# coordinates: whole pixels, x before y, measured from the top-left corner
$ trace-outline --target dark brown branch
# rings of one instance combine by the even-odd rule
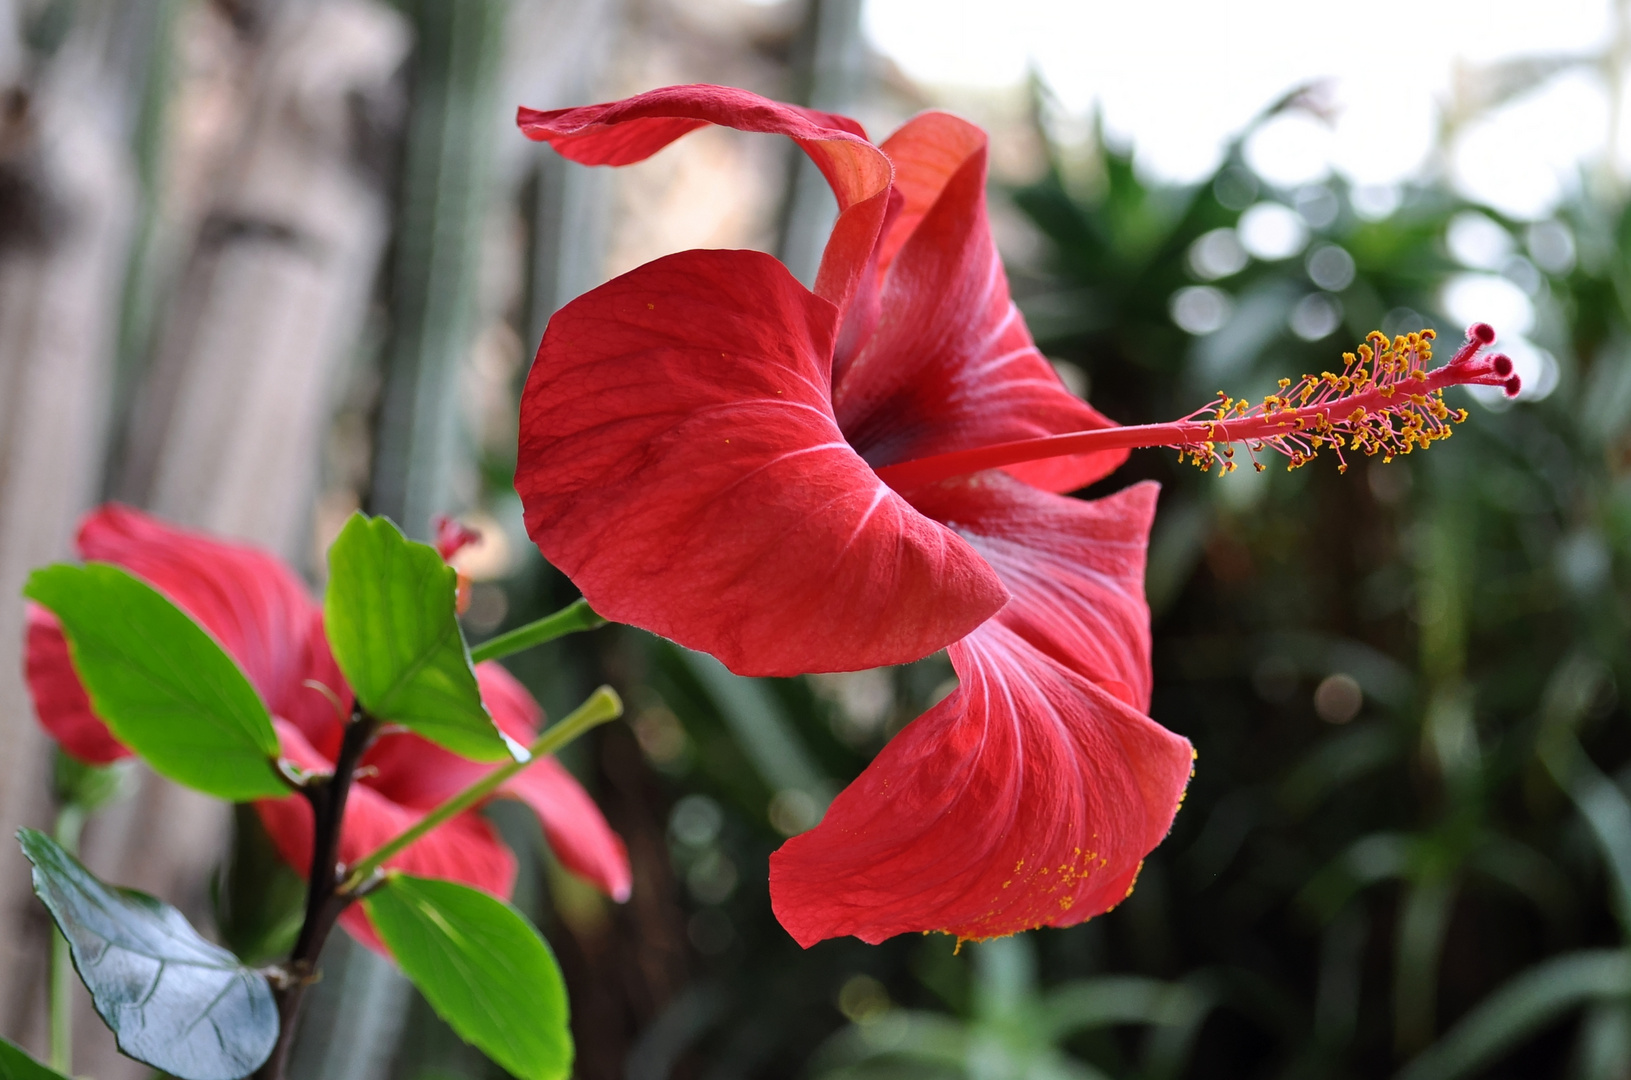
[[[332,776],[310,782],[301,791],[313,809],[313,853],[309,871],[306,913],[297,941],[285,965],[282,978],[273,984],[279,1011],[280,1031],[272,1054],[255,1075],[255,1080],[284,1080],[299,1009],[306,988],[315,980],[317,960],[331,930],[352,898],[336,893],[343,873],[337,858],[346,803],[359,762],[377,732],[378,723],[357,708],[347,726]]]

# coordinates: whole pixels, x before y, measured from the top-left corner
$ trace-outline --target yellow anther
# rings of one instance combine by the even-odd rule
[[[1278,393],[1269,393],[1255,406],[1220,391],[1212,405],[1218,422],[1203,421],[1208,441],[1188,448],[1188,459],[1207,472],[1215,464],[1222,475],[1235,470],[1232,441],[1245,441],[1253,453],[1271,447],[1289,458],[1288,470],[1304,466],[1326,446],[1338,452],[1339,471],[1346,472],[1348,462],[1340,460],[1344,451],[1384,456],[1385,461],[1427,446],[1450,433],[1449,424],[1464,422],[1466,410],[1451,410],[1443,403],[1441,390],[1414,386],[1430,382],[1426,364],[1434,334],[1424,331],[1390,338],[1373,331],[1355,353],[1344,353],[1344,370],[1278,380]],[[1231,436],[1231,426],[1242,422],[1251,425],[1243,439]],[[1265,469],[1253,458],[1254,470]]]

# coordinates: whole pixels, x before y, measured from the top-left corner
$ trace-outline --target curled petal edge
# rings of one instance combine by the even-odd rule
[[[863,127],[850,118],[777,102],[737,88],[697,84],[662,88],[614,102],[550,111],[520,108],[516,121],[526,137],[547,143],[569,159],[588,165],[625,165],[641,161],[691,131],[710,124],[744,131],[785,135],[793,139],[823,173],[838,200],[839,214],[821,263],[814,291],[842,310],[847,307],[865,272],[887,210],[893,171],[887,156],[866,139]]]
[[[1192,746],[993,621],[950,650],[963,686],[896,736],[856,781],[838,795],[820,826],[789,841],[771,857],[772,906],[781,923],[802,946],[847,934],[873,944],[902,933],[940,931],[974,941],[1043,926],[1071,926],[1113,908],[1129,894],[1145,855],[1167,834],[1192,771]]]

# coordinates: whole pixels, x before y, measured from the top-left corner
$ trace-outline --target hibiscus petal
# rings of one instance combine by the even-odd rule
[[[534,763],[500,789],[506,795],[520,800],[536,813],[552,852],[566,869],[592,883],[617,902],[627,901],[633,881],[626,848],[577,779],[555,758],[548,757]],[[527,690],[497,662],[487,662],[476,667],[483,699],[502,729],[518,739],[539,729],[543,721],[543,711]]]
[[[877,271],[881,279],[901,248],[939,198],[952,176],[973,156],[985,152],[986,134],[977,126],[950,114],[931,110],[914,117],[888,138],[883,148],[895,170],[894,189],[901,197],[901,206],[897,215],[889,221],[880,238]]]
[[[935,930],[977,940],[1043,926],[1069,926],[1111,909],[1129,893],[1143,858],[1167,833],[1190,774],[1191,746],[993,620],[950,649],[962,686],[894,738],[862,775],[836,798],[819,827],[791,840],[771,857],[771,893],[776,917],[801,945],[848,933],[872,944],[901,933]]]
[[[573,301],[552,318],[522,398],[517,486],[525,508],[528,531],[547,559],[567,573],[597,612],[711,653],[740,674],[773,675],[866,668],[916,660],[959,638],[1000,607],[1007,596],[996,576],[963,540],[918,513],[880,481],[845,441],[832,416],[826,370],[835,319],[834,307],[803,289],[778,261],[758,252],[688,251],[651,262]]]
[[[620,903],[629,897],[631,874],[626,848],[578,780],[553,757],[536,762],[500,789],[501,794],[524,802],[536,813],[551,849],[566,869],[590,882]],[[432,808],[478,779],[491,767],[464,760],[409,733],[383,736],[370,751],[364,763],[376,771],[368,785],[396,803],[422,811]],[[527,690],[496,661],[475,666],[483,700],[501,730],[524,745],[534,738],[543,720],[543,712]]]
[[[417,875],[459,881],[507,898],[512,891],[516,872],[515,857],[479,813],[467,812],[446,822],[387,861],[386,865]],[[348,798],[339,854],[342,863],[355,863],[419,820],[421,812],[393,801],[364,782],[354,783]],[[312,853],[313,812],[304,798],[293,795],[281,799],[256,801],[255,807],[280,857],[303,876],[309,872]],[[332,769],[332,763],[314,749],[294,726],[279,719],[276,724],[285,757],[310,770]],[[361,905],[352,905],[340,921],[359,941],[383,954],[389,954],[369,924]]]
[[[841,429],[865,459],[875,467],[948,452],[1066,432],[1112,426],[1110,421],[1066,390],[1049,363],[1036,348],[1011,296],[987,218],[985,202],[986,138],[980,128],[942,113],[926,113],[912,120],[882,145],[896,166],[895,187],[904,201],[880,243],[879,264],[886,269],[879,303],[884,314],[869,342],[835,375],[834,405]],[[1047,491],[1074,490],[1105,476],[1126,459],[1126,450],[1021,463],[1005,471]]]
[[[1143,712],[1148,711],[1152,686],[1150,615],[1144,592],[1147,538],[1155,513],[1159,486],[1152,482],[1138,483],[1105,498],[1089,501],[1052,495],[994,471],[913,491],[912,504],[930,517],[951,523],[997,572],[1014,596],[997,618],[1033,646]]]
[[[771,890],[777,917],[801,944],[850,933],[872,943],[908,931],[942,930],[960,937],[985,938],[1043,925],[1068,926],[1114,907],[1129,891],[1141,860],[1166,835],[1192,769],[1190,744],[1141,714],[1149,698],[1149,616],[1142,594],[1145,542],[1157,491],[1147,483],[1092,503],[1051,495],[995,472],[913,493],[920,510],[950,519],[1003,577],[1015,597],[1000,613],[949,650],[962,685],[949,698],[909,725],[835,801],[819,827],[790,841],[771,858]]]
[[[708,124],[791,137],[822,171],[837,199],[840,212],[818,273],[814,292],[842,308],[848,303],[870,256],[887,207],[891,170],[888,159],[866,139],[862,125],[846,117],[776,102],[744,90],[708,85],[665,87],[616,102],[544,112],[521,108],[516,122],[529,138],[546,142],[569,159],[591,165],[625,165],[644,160],[684,134]]]
[[[339,738],[336,708],[322,693],[302,684],[309,677],[319,677],[341,696],[348,694],[333,664],[321,639],[320,612],[300,579],[279,559],[254,547],[223,541],[168,524],[123,505],[107,504],[86,517],[78,535],[78,548],[84,559],[117,564],[148,582],[206,627],[239,664],[274,714],[292,720],[322,743]]]
[[[46,609],[31,603],[27,606],[27,624],[25,654],[25,676],[37,715],[42,726],[68,754],[86,763],[101,765],[130,756],[132,752],[113,737],[105,724],[93,711],[87,694],[72,664],[70,653],[58,620]]]

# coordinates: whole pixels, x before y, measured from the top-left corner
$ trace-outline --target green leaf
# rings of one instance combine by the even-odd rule
[[[74,965],[123,1053],[183,1080],[236,1080],[256,1070],[269,1056],[279,1032],[278,1012],[269,985],[262,974],[239,963],[231,953],[203,939],[178,910],[144,893],[105,885],[53,840],[38,831],[22,828],[17,836],[33,868],[33,887],[69,943]]]
[[[210,634],[162,594],[119,567],[94,562],[83,566],[60,564],[34,571],[23,593],[52,611],[61,621],[74,664],[95,710],[119,740],[146,759],[159,774],[219,798],[235,801],[286,795],[289,789],[274,769],[280,748],[266,706],[234,660]]]
[[[456,616],[456,574],[432,547],[407,540],[390,520],[353,514],[329,552],[330,580],[324,606],[325,626],[333,654],[365,711],[380,720],[398,723],[459,754],[477,760],[503,760],[512,752],[485,710]]]
[[[1197,1006],[1197,994],[1188,987],[1140,976],[1102,976],[1060,984],[1045,996],[1030,1019],[1046,1032],[1051,1043],[1080,1031],[1117,1024],[1174,1025],[1190,1021]]]
[[[568,1028],[569,1011],[564,983],[550,948],[526,919],[509,904],[478,890],[457,883],[393,873],[363,901],[371,921],[405,972],[437,1012],[458,1034],[522,1080],[559,1080],[571,1074],[573,1046]]]
[[[4,1038],[0,1038],[0,1080],[68,1080],[62,1074],[39,1063],[18,1047]]]
[[[1572,734],[1560,733],[1554,735],[1542,751],[1541,758],[1559,784],[1568,794],[1586,821],[1598,845],[1612,882],[1616,911],[1624,933],[1631,934],[1631,803],[1617,784],[1597,768]]]
[[[1624,950],[1585,950],[1548,959],[1514,976],[1470,1011],[1440,1040],[1404,1067],[1395,1080],[1452,1080],[1477,1073],[1570,1010],[1595,1000],[1615,1000],[1631,992],[1631,954]]]

